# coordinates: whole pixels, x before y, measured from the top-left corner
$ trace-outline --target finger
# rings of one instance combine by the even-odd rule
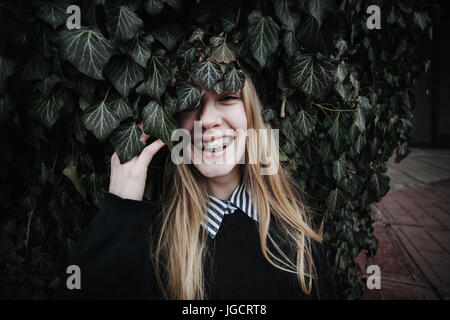
[[[159,139],[157,140],[156,140],[148,146],[144,148],[139,157],[137,161],[137,166],[139,166],[143,168],[147,168],[153,157],[153,156],[166,144]]]
[[[146,143],[147,139],[151,136],[149,135],[148,135],[144,133],[143,133],[140,138],[141,139],[138,139],[144,143]]]

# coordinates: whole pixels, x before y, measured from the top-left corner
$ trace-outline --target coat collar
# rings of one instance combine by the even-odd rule
[[[202,222],[202,226],[205,227],[211,238],[214,238],[220,227],[223,218],[225,214],[232,214],[238,209],[239,209],[252,219],[258,222],[258,217],[256,208],[252,202],[251,194],[251,190],[246,190],[244,184],[240,183],[235,189],[227,200],[221,200],[210,195],[208,196],[207,211],[207,219],[208,225]]]

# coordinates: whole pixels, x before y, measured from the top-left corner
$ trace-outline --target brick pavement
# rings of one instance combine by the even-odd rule
[[[357,260],[362,267],[373,264],[379,265],[381,272],[381,290],[368,290],[362,299],[450,299],[450,178],[450,167],[450,151],[414,150],[407,166],[390,163],[391,179],[391,185],[392,189],[380,202],[373,205],[374,231],[379,243],[377,254],[374,258],[367,258],[361,253]],[[417,170],[421,172],[416,176]],[[444,180],[439,181],[439,176]]]

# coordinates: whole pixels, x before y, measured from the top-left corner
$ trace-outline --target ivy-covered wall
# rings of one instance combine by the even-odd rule
[[[293,172],[300,186],[310,195],[315,207],[315,222],[324,221],[324,235],[328,258],[341,298],[352,299],[361,297],[364,286],[358,279],[359,267],[353,260],[362,250],[372,257],[377,251],[377,240],[373,234],[370,205],[384,196],[390,188],[385,164],[394,152],[399,161],[408,155],[407,147],[414,110],[414,90],[418,78],[429,72],[430,60],[419,55],[417,49],[425,37],[432,37],[431,21],[426,12],[427,6],[410,1],[306,0],[220,0],[130,0],[18,1],[0,4],[0,128],[0,214],[1,228],[0,251],[0,296],[11,298],[48,298],[52,296],[65,262],[80,234],[98,210],[102,190],[108,188],[108,162],[115,149],[123,163],[137,154],[146,146],[138,140],[142,132],[161,138],[171,146],[170,135],[175,126],[174,113],[198,106],[202,94],[187,81],[190,76],[196,76],[208,89],[236,91],[244,85],[243,69],[255,76],[264,107],[263,118],[281,131],[281,159]],[[68,30],[66,8],[75,3],[81,10],[81,29]],[[371,4],[380,7],[380,29],[368,29],[367,22],[370,16],[366,11]],[[158,155],[151,167],[149,176],[161,177],[166,164],[167,152]],[[156,196],[150,179],[145,194],[146,199]]]

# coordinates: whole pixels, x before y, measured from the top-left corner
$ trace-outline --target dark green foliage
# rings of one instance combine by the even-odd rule
[[[122,163],[140,153],[146,145],[138,139],[143,132],[151,136],[149,143],[159,137],[172,147],[171,132],[177,126],[174,117],[177,112],[197,107],[203,94],[188,80],[195,75],[207,89],[237,91],[244,86],[243,68],[254,77],[263,105],[263,119],[281,130],[280,159],[293,171],[296,181],[315,201],[315,224],[324,219],[324,235],[328,258],[342,298],[359,298],[364,288],[358,279],[359,267],[353,260],[362,250],[372,257],[377,251],[377,241],[373,234],[370,205],[384,196],[389,189],[386,162],[395,151],[398,161],[407,156],[414,106],[413,91],[419,77],[429,70],[429,61],[418,55],[417,48],[432,32],[431,19],[412,1],[298,0],[220,0],[71,1],[81,7],[82,29],[69,31],[65,26],[67,1],[18,1],[0,5],[0,26],[4,34],[0,39],[0,177],[1,181],[0,202],[1,236],[0,243],[0,296],[12,298],[51,298],[72,246],[98,209],[102,191],[108,188],[110,155],[116,150]],[[148,183],[144,198],[156,198],[154,183],[165,177],[169,180],[173,165],[164,172],[168,154],[166,147],[151,163]],[[382,13],[381,30],[367,30],[365,9],[372,4],[379,4]]]

